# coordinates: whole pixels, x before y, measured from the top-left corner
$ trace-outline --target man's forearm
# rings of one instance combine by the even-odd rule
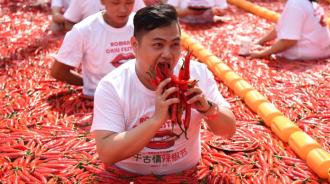
[[[54,22],[59,23],[63,23],[65,22],[65,18],[64,17],[61,13],[61,9],[59,8],[52,8],[52,18]]]
[[[269,32],[269,33],[259,40],[257,44],[263,45],[265,43],[275,39],[277,37],[277,33],[275,28],[273,28],[273,30]]]
[[[83,85],[83,80],[81,76],[81,75],[76,72],[72,70],[70,70],[66,72],[52,72],[51,75],[56,79],[60,81],[65,82],[72,85],[81,86]]]
[[[64,23],[64,26],[66,31],[70,31],[74,25],[75,23],[70,21],[66,19]]]
[[[290,48],[296,44],[298,42],[294,40],[279,40],[275,43],[268,49],[263,52],[264,57],[267,57],[273,54],[276,54],[284,51]]]
[[[209,127],[215,135],[223,136],[224,137],[229,138],[233,136],[236,130],[236,122],[234,114],[228,108],[217,106],[219,105],[213,104],[211,109],[207,112],[203,114],[205,118],[204,118],[207,123]]]
[[[155,133],[159,130],[162,124],[155,119],[151,118],[140,125],[128,131],[120,133],[116,133],[104,138],[98,138],[97,142],[99,142],[97,146],[99,155],[101,160],[106,164],[111,165],[117,162],[133,156],[142,150],[150,141],[154,137]]]

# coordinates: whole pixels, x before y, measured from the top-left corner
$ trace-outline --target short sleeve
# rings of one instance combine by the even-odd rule
[[[179,7],[180,3],[179,4],[179,0],[168,0],[167,4],[169,4],[175,7]]]
[[[224,9],[228,7],[227,1],[225,0],[216,0],[216,7],[218,7],[222,9]]]
[[[100,130],[105,130],[115,132],[121,132],[125,131],[125,123],[124,114],[120,104],[120,99],[115,89],[111,84],[110,82],[101,80],[96,89],[94,97],[94,111],[93,122],[91,127],[91,131]]]
[[[65,12],[64,15],[65,19],[66,19],[70,21],[75,23],[80,22],[83,18],[83,16],[81,12],[82,12],[81,2],[78,2],[81,0],[71,0],[71,1],[68,8]]]
[[[219,91],[218,86],[215,80],[214,81],[214,76],[210,70],[209,70],[205,64],[203,64],[199,63],[196,67],[197,73],[197,78],[200,82],[199,81],[199,85],[203,91],[204,95],[211,101],[219,105],[220,106],[229,108],[231,106],[230,105],[223,97]]]
[[[146,6],[145,5],[143,1],[144,0],[135,0],[135,3],[132,11],[135,12],[136,12],[142,8]]]
[[[288,3],[282,13],[278,24],[276,28],[277,32],[277,38],[280,39],[299,40],[301,37],[303,29],[303,27],[306,15],[303,9],[302,8],[291,3],[290,4]]]
[[[51,3],[51,8],[60,7],[60,8],[64,6],[62,1],[60,0],[52,0]]]
[[[78,30],[74,26],[73,29],[66,34],[63,42],[59,51],[55,57],[56,60],[67,65],[75,67],[78,67],[82,61],[84,53],[83,43],[84,39],[82,38],[84,38]]]

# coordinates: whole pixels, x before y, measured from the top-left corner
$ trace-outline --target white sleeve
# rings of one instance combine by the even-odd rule
[[[216,0],[216,5],[215,6],[220,8],[223,9],[227,8],[228,6],[227,1],[225,0]]]
[[[66,34],[60,49],[56,56],[55,57],[56,60],[60,62],[70,66],[77,67],[79,66],[82,60],[84,53],[84,49],[83,45],[84,37],[74,26],[73,29]]]
[[[69,20],[70,21],[76,23],[80,22],[83,18],[83,16],[81,12],[82,12],[82,8],[81,6],[82,2],[78,2],[81,0],[71,0],[71,1],[68,8],[65,12],[64,15],[65,19]]]
[[[180,3],[180,1],[178,0],[168,0],[167,4],[169,4],[175,7],[179,7]]]
[[[105,81],[101,80],[98,85],[95,92],[94,99],[94,109],[93,122],[91,127],[91,131],[100,130],[105,130],[115,132],[121,132],[125,131],[125,121],[124,114],[119,101],[119,97],[112,84],[107,81]]]
[[[287,4],[287,6],[283,11],[281,15],[281,17],[277,26],[276,25],[277,34],[277,38],[280,39],[299,40],[301,37],[303,29],[304,22],[306,15],[305,11],[299,7],[294,5],[295,4]]]
[[[62,0],[52,0],[51,3],[51,8],[58,7],[63,7],[63,3]]]
[[[144,0],[135,0],[135,3],[133,8],[133,12],[136,12],[140,9],[144,7],[145,7],[145,5],[143,1]]]
[[[210,72],[205,64],[203,64],[204,66],[200,69],[205,71],[202,71],[202,72],[204,76],[200,76],[200,80],[201,80],[205,81],[201,84],[200,88],[201,87],[203,91],[205,96],[211,101],[219,105],[220,106],[230,108],[230,105],[219,92],[218,86],[215,80],[214,81],[214,76],[211,71]]]

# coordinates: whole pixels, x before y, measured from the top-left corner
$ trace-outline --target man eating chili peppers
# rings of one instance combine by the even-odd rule
[[[180,29],[176,12],[174,7],[170,5],[157,5],[143,8],[137,12],[134,18],[134,36],[130,39],[136,58],[125,63],[103,78],[97,86],[94,101],[94,111],[93,124],[91,130],[95,135],[97,150],[100,159],[107,165],[113,165],[132,173],[144,175],[150,174],[163,175],[175,173],[194,167],[198,162],[201,155],[200,124],[203,118],[211,131],[217,135],[229,138],[235,133],[236,123],[233,113],[228,109],[229,105],[220,94],[212,74],[204,64],[191,60],[189,53],[185,59],[180,59],[181,50],[180,43]]]

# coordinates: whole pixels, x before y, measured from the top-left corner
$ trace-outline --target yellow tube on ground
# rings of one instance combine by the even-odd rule
[[[266,97],[265,97],[256,90],[250,90],[252,91],[248,91],[244,97],[244,100],[247,105],[255,112],[257,112],[258,108],[258,107],[261,103],[266,102],[268,101]]]
[[[323,150],[319,148],[315,148],[317,149],[314,149],[308,153],[306,161],[307,161],[307,165],[316,173],[322,178],[326,178],[328,175],[330,171],[330,154]]]
[[[236,94],[242,98],[246,95],[246,93],[254,89],[251,85],[244,80],[243,79],[238,81],[234,84],[234,85],[232,89],[233,89],[235,94]]]
[[[271,128],[271,129],[282,141],[287,142],[288,142],[289,138],[291,134],[297,131],[301,131],[302,130],[289,119],[284,116],[277,116],[272,119]]]
[[[242,78],[233,71],[228,71],[230,72],[226,72],[224,75],[224,80],[227,85],[228,85],[232,90],[236,82],[242,79]]]
[[[254,4],[246,0],[227,0],[227,2],[240,8],[247,11],[252,13],[258,16],[266,19],[273,22],[277,22],[279,20],[280,16],[280,14],[276,12],[272,11],[268,9]],[[329,17],[326,21],[329,26],[330,26],[330,19]],[[330,0],[326,0],[329,1],[330,1]]]
[[[320,144],[318,143],[307,134],[305,132],[301,131],[297,131],[292,134],[291,135],[288,142],[290,147],[297,153],[299,157],[305,160],[307,156],[310,151],[316,148],[321,148]]]
[[[218,63],[213,63],[209,64],[206,62],[204,63],[208,64],[209,68],[211,66],[213,66],[213,73],[217,76],[222,80],[224,80],[224,77],[227,72],[231,72],[233,70],[225,64],[219,61],[216,62]],[[213,58],[211,57],[209,61],[213,61],[211,59]]]
[[[280,16],[279,14],[273,11],[269,10],[265,8],[254,4],[248,1],[244,0],[227,0],[229,3],[238,7],[254,14],[271,21],[273,22],[277,22]]]
[[[262,102],[257,108],[257,112],[264,121],[267,126],[271,127],[272,121],[275,117],[282,116],[284,115],[271,103],[269,102]]]

